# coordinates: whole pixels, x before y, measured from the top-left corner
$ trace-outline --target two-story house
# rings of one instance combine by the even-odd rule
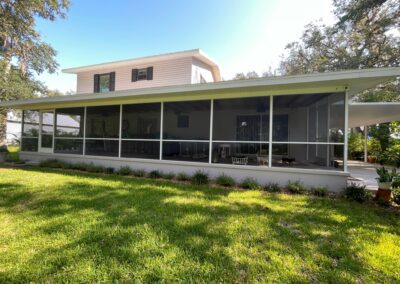
[[[138,169],[183,172],[190,174],[198,170],[205,171],[212,177],[225,173],[239,180],[251,176],[261,183],[274,182],[284,185],[290,180],[300,180],[309,186],[326,186],[337,191],[343,188],[349,175],[347,164],[347,134],[349,127],[358,126],[367,121],[371,123],[389,121],[399,114],[398,108],[393,110],[350,104],[350,98],[354,94],[400,75],[400,68],[389,68],[358,70],[291,76],[280,76],[247,80],[222,81],[218,65],[199,49],[67,69],[62,71],[77,74],[77,95],[6,102],[1,102],[0,106],[23,110],[21,159],[37,161],[53,158],[70,162],[88,162],[114,168],[125,166]]]

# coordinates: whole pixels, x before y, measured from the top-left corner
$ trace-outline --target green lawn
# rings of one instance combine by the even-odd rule
[[[269,194],[258,191],[244,191],[192,186],[170,182],[76,173],[63,173],[57,170],[29,169],[21,170],[0,168],[0,282],[107,282],[113,280],[143,282],[225,282],[229,283],[260,282],[328,282],[339,283],[400,282],[400,215],[388,209],[335,199],[279,194]]]

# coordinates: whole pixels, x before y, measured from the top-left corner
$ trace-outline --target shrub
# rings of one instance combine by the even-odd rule
[[[172,172],[168,172],[170,173],[166,173],[162,174],[162,177],[165,179],[172,180],[175,176],[176,175]]]
[[[113,174],[114,172],[114,168],[110,167],[106,167],[108,168],[105,168],[105,173],[109,174]]]
[[[260,188],[259,184],[258,183],[255,179],[248,177],[241,182],[241,187],[245,189],[256,190]]]
[[[161,172],[157,170],[152,170],[154,171],[149,172],[148,177],[154,179],[158,179],[162,177],[162,173]]]
[[[216,183],[221,186],[230,187],[234,186],[235,184],[235,180],[232,178],[224,174],[222,174],[216,178]]]
[[[370,194],[369,193],[366,189],[366,186],[355,183],[352,183],[346,187],[344,193],[344,195],[347,199],[352,200],[359,202],[363,202],[368,200],[370,198]]]
[[[292,193],[296,194],[300,194],[306,191],[306,188],[304,184],[299,181],[291,182],[289,181],[288,185],[287,186],[287,190]]]
[[[50,160],[41,161],[39,164],[40,167],[57,168],[68,168],[69,165],[65,162],[60,161],[55,159],[48,159]]]
[[[201,171],[197,171],[192,177],[191,180],[193,184],[197,185],[201,185],[208,184],[209,182],[209,178],[207,173]]]
[[[400,205],[400,188],[398,188],[392,191],[393,196],[393,200],[396,204]]]
[[[189,175],[185,173],[182,172],[182,173],[177,174],[176,179],[180,181],[189,181],[191,179]]]
[[[313,195],[323,197],[328,195],[328,191],[326,187],[320,186],[316,186],[318,187],[313,187],[312,186],[311,191]]]
[[[281,188],[278,183],[269,183],[264,186],[264,190],[270,192],[280,192],[281,190]]]
[[[135,169],[137,170],[132,170],[132,174],[136,177],[145,177],[146,175],[146,171],[143,169]]]
[[[69,168],[73,170],[87,171],[86,170],[88,165],[85,163],[73,163],[75,164],[71,164]]]
[[[87,172],[96,173],[101,173],[105,172],[105,168],[102,166],[91,164],[87,164],[86,166],[86,170]]]
[[[8,148],[6,145],[1,145],[0,148],[0,153],[9,153]]]
[[[392,188],[394,189],[399,188],[400,190],[400,176],[397,176],[397,177],[393,179],[392,184]]]
[[[132,171],[131,171],[130,167],[126,166],[122,166],[124,167],[120,167],[116,172],[116,174],[123,176],[125,176],[130,175]]]

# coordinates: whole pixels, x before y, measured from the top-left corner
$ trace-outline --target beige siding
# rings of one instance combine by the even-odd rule
[[[192,66],[192,78],[191,82],[192,84],[201,83],[201,79],[200,81],[201,76],[203,77],[206,82],[214,82],[215,80],[214,81],[212,70],[210,66],[194,58],[193,57]]]
[[[112,69],[101,69],[94,72],[86,72],[77,74],[77,94],[88,93],[93,93],[94,78],[94,74],[99,74],[111,72],[116,72],[115,87],[115,91],[133,89],[151,87],[167,86],[174,85],[191,84],[192,57],[188,57],[187,58],[151,63],[143,65],[120,67]],[[149,67],[149,66],[153,66],[153,80],[146,80],[134,82],[131,82],[131,70],[137,68],[137,69]]]

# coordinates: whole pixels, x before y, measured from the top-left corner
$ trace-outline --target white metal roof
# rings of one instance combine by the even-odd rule
[[[394,121],[400,121],[400,103],[384,102],[380,102],[376,103],[351,103],[349,106],[349,127],[356,127],[365,126]]]
[[[133,65],[131,66],[137,65],[151,63],[159,61],[169,60],[182,58],[187,57],[194,57],[200,61],[205,63],[211,67],[215,77],[215,81],[220,81],[221,77],[219,67],[211,58],[200,49],[193,49],[189,50],[176,52],[137,58],[116,61],[85,66],[63,69],[62,72],[67,73],[75,74],[83,72],[94,71],[100,69],[122,67],[122,66]]]
[[[246,80],[223,81],[210,83],[181,85],[160,87],[136,89],[103,93],[92,93],[66,96],[41,98],[26,100],[9,101],[0,103],[0,107],[7,107],[19,109],[53,107],[65,107],[75,105],[90,105],[116,103],[126,100],[132,101],[142,99],[158,101],[163,101],[175,99],[178,95],[188,100],[205,97],[219,97],[222,93],[225,98],[232,96],[236,93],[236,96],[252,96],[256,92],[260,95],[287,94],[300,94],[330,92],[342,92],[347,90],[350,95],[356,94],[364,90],[393,79],[400,76],[400,67],[393,68],[380,68],[309,74],[303,75],[270,77]]]

